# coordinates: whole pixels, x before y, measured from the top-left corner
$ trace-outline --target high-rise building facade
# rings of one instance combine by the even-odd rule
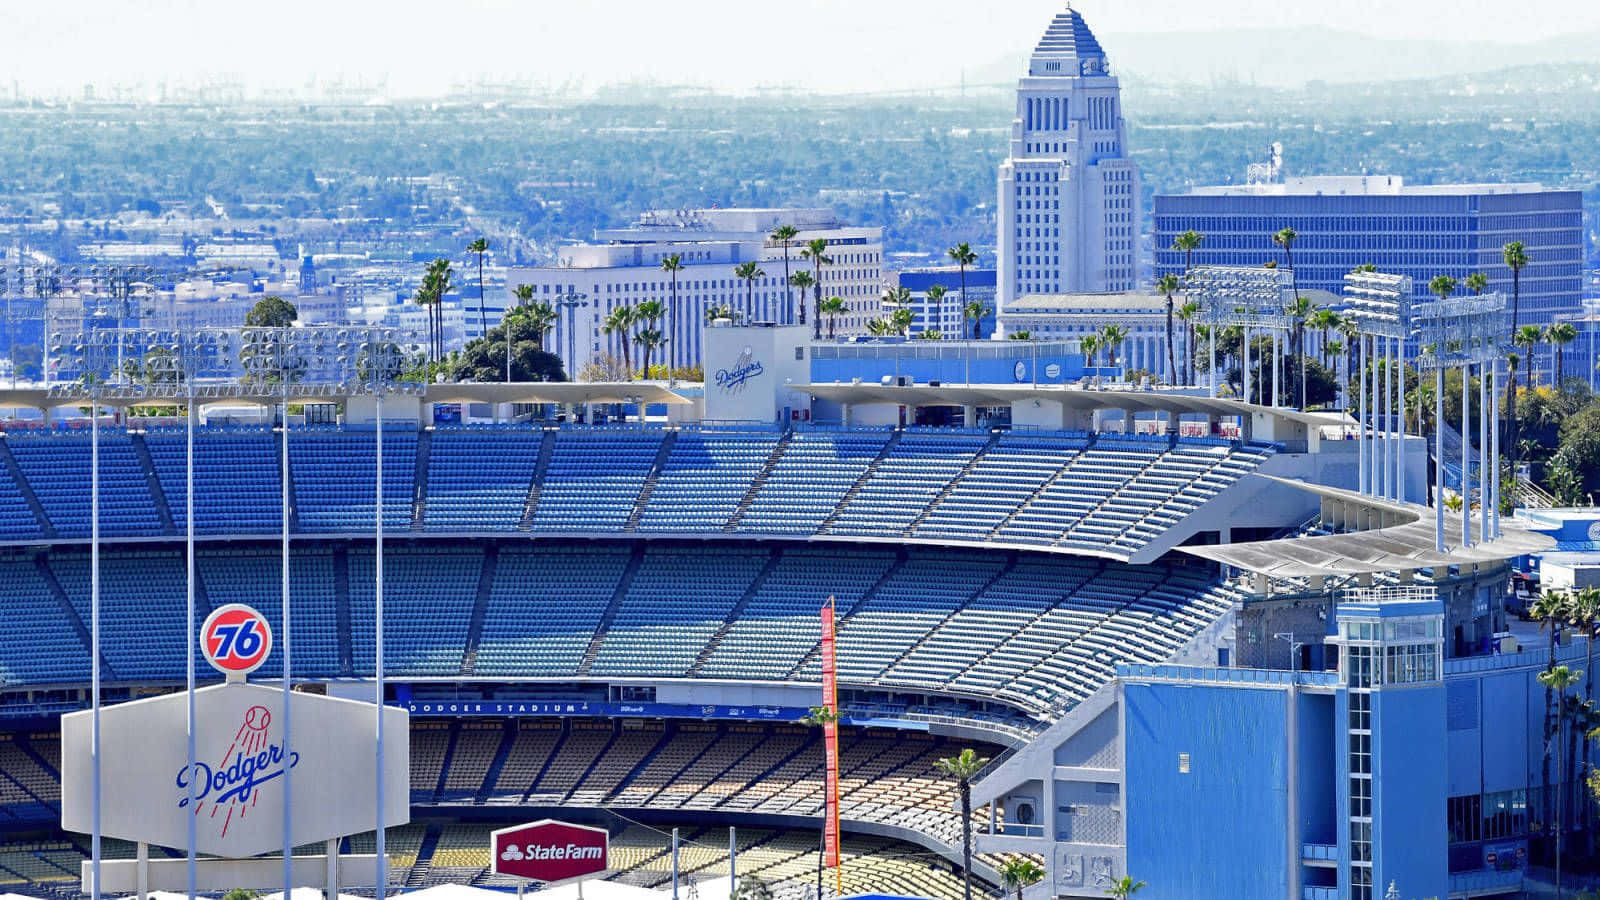
[[[505,279],[508,291],[525,284],[533,287],[535,302],[553,303],[561,314],[548,348],[561,357],[572,374],[602,354],[622,359],[621,335],[604,330],[607,317],[618,307],[654,300],[668,307],[662,321],[656,323],[668,341],[656,360],[680,367],[701,365],[703,326],[707,309],[730,307],[743,321],[789,324],[799,320],[803,302],[808,325],[815,320],[815,294],[785,287],[785,248],[770,236],[781,225],[792,225],[799,232],[787,248],[789,273],[821,271],[821,297],[842,297],[846,308],[834,323],[837,335],[865,334],[867,321],[879,315],[883,254],[881,228],[845,226],[827,209],[709,209],[648,212],[631,226],[597,231],[595,243],[563,247],[554,266],[508,269]],[[817,267],[801,253],[811,239],[826,240],[826,263]],[[675,306],[671,276],[660,268],[663,258],[679,255]],[[759,274],[749,283],[735,274],[737,265],[756,262]]]
[[[1285,227],[1294,228],[1293,263],[1298,286],[1340,294],[1344,274],[1369,262],[1381,271],[1410,276],[1418,294],[1426,296],[1431,278],[1442,274],[1461,279],[1476,271],[1489,276],[1489,289],[1512,295],[1512,274],[1502,260],[1502,245],[1517,240],[1525,245],[1530,262],[1520,276],[1519,323],[1548,326],[1559,314],[1580,313],[1583,282],[1582,195],[1577,191],[1549,190],[1537,184],[1406,185],[1399,175],[1278,177],[1239,185],[1199,187],[1184,195],[1156,195],[1153,208],[1156,275],[1183,272],[1185,254],[1172,248],[1175,236],[1191,229],[1204,236],[1191,261],[1196,265],[1259,265],[1269,260],[1285,261],[1283,250],[1274,244],[1272,235]],[[1540,368],[1548,368],[1548,353],[1540,353]]]
[[[1128,158],[1118,79],[1111,74],[1106,55],[1081,15],[1069,8],[1054,18],[1030,57],[1027,75],[1020,79],[1007,159],[1000,165],[998,179],[997,301],[1000,313],[1011,300],[1028,295],[1132,290],[1136,281],[1139,175],[1136,165]]]

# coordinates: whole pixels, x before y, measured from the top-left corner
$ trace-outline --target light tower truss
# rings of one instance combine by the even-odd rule
[[[1294,323],[1285,311],[1291,298],[1292,273],[1289,269],[1239,266],[1196,266],[1184,278],[1184,291],[1201,307],[1203,321],[1215,327],[1239,326],[1254,329],[1288,329]]]

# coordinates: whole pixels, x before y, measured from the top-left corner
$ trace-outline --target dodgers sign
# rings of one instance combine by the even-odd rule
[[[204,622],[200,635],[200,650],[209,664],[229,677],[242,677],[254,671],[264,663],[272,649],[272,633],[269,624],[262,614],[248,605],[235,603],[225,605],[212,612]]]
[[[384,707],[385,746],[382,773],[376,769],[374,704],[297,692],[289,694],[293,736],[286,742],[281,688],[230,682],[195,691],[195,761],[189,765],[186,732],[187,698],[182,692],[106,707],[101,712],[101,829],[105,836],[181,849],[187,845],[187,820],[195,818],[197,852],[240,859],[283,848],[283,815],[292,808],[291,839],[298,846],[373,829],[376,816],[376,796],[381,784],[385,800],[385,826],[409,822],[409,716],[404,709]],[[62,715],[62,828],[89,833],[94,819],[91,710]]]
[[[526,878],[544,882],[555,882],[603,873],[608,867],[608,832],[604,829],[551,820],[541,821],[494,831],[491,835],[492,864],[494,873]]]

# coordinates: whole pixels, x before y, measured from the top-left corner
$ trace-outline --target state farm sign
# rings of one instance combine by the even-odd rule
[[[543,882],[556,882],[598,874],[608,869],[608,832],[603,829],[550,820],[542,821],[495,831],[491,833],[493,873],[521,877]]]

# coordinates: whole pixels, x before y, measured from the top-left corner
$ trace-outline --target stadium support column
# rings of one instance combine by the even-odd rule
[[[729,826],[729,898],[738,897],[737,888],[737,851],[736,826]]]
[[[1492,499],[1490,485],[1494,480],[1489,467],[1489,450],[1488,446],[1490,421],[1488,417],[1488,370],[1480,364],[1479,381],[1479,402],[1478,406],[1479,420],[1478,444],[1479,458],[1480,528],[1480,542],[1485,543],[1490,540],[1490,511]]]
[[[196,623],[196,581],[198,577],[195,562],[194,453],[194,433],[197,417],[193,385],[189,382],[187,393],[185,476],[186,647],[187,743],[187,771],[194,772],[197,752],[196,743],[196,714],[195,705],[196,671],[195,646],[197,638]],[[189,900],[197,900],[197,816],[186,816],[186,881]],[[188,809],[197,809],[196,779],[190,777],[187,789]]]
[[[1359,490],[1363,495],[1369,493],[1368,461],[1369,451],[1366,426],[1367,414],[1367,353],[1365,336],[1357,334],[1358,376],[1357,411],[1358,474]]]
[[[1393,406],[1392,398],[1393,376],[1393,360],[1389,353],[1389,347],[1386,337],[1375,338],[1379,348],[1378,355],[1382,363],[1383,375],[1379,407],[1383,426],[1383,453],[1380,465],[1379,496],[1386,499],[1392,494],[1393,455],[1392,424]]]
[[[672,900],[679,900],[679,828],[673,827],[671,837],[671,879],[672,889],[671,894]]]
[[[1397,412],[1396,421],[1396,435],[1394,489],[1392,499],[1402,502],[1405,498],[1405,443],[1406,433],[1405,368],[1406,350],[1404,337],[1396,337],[1395,342],[1395,356],[1397,369],[1395,399]]]
[[[1208,370],[1208,396],[1213,399],[1217,397],[1218,388],[1217,379],[1217,332],[1220,326],[1214,322],[1209,327],[1208,344],[1209,363]]]
[[[100,534],[99,505],[99,431],[98,427],[99,403],[97,394],[91,398],[91,471],[90,475],[91,509],[91,671],[92,734],[91,738],[92,772],[91,897],[100,900],[102,895],[101,864],[101,803],[102,799],[100,714],[101,704]]]
[[[1462,365],[1462,381],[1460,430],[1461,438],[1461,468],[1460,483],[1462,548],[1472,546],[1470,522],[1470,510],[1471,486],[1468,432],[1469,414],[1469,387],[1471,376],[1471,364]]]
[[[1272,332],[1272,382],[1271,401],[1274,408],[1281,406],[1280,397],[1281,371],[1280,329],[1274,328]]]
[[[1494,529],[1491,533],[1498,538],[1499,534],[1499,492],[1501,492],[1501,472],[1499,472],[1499,380],[1499,356],[1490,361],[1490,460],[1494,463],[1490,473],[1490,496],[1494,497],[1494,502],[1490,507],[1490,516],[1494,516]]]
[[[376,427],[375,552],[375,594],[374,599],[376,751],[375,755],[376,801],[375,839],[376,861],[376,900],[385,900],[387,887],[386,840],[384,794],[386,786],[383,779],[384,767],[384,650],[383,527],[384,512],[383,499],[383,397],[381,383],[375,393]]]
[[[282,704],[284,756],[291,759],[292,741],[290,569],[290,542],[289,439],[288,375],[285,370],[280,376],[283,380],[283,395],[280,405],[281,440],[280,445],[281,595],[280,625],[282,654]],[[285,898],[293,896],[293,855],[292,824],[293,818],[292,767],[286,767],[284,771],[282,831],[284,856],[282,868]]]
[[[1445,524],[1443,496],[1444,485],[1443,466],[1443,448],[1442,431],[1444,411],[1443,393],[1445,384],[1443,367],[1435,368],[1435,416],[1434,453],[1435,469],[1433,500],[1435,511],[1436,534],[1435,547],[1437,552],[1445,552]]]
[[[1246,325],[1242,330],[1242,338],[1241,347],[1243,400],[1247,404],[1252,402],[1251,351],[1250,345],[1251,329]]]

